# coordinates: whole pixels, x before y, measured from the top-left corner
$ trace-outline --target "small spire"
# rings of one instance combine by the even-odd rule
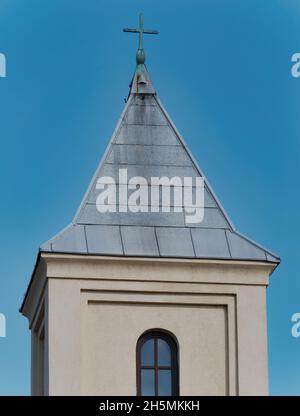
[[[139,18],[139,29],[135,29],[125,28],[123,30],[124,32],[137,33],[139,34],[139,40],[138,49],[136,54],[136,58],[137,72],[142,72],[143,66],[145,62],[145,51],[144,51],[142,42],[143,38],[142,35],[145,34],[156,34],[160,33],[156,30],[148,30],[143,28],[143,15],[144,14],[140,13]]]

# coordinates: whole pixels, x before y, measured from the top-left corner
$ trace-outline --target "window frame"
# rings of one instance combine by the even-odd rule
[[[178,360],[178,345],[176,341],[173,336],[165,332],[157,330],[153,330],[142,334],[138,340],[136,348],[136,368],[137,392],[137,396],[141,396],[141,374],[143,369],[150,369],[154,370],[155,378],[154,384],[155,392],[155,397],[159,397],[158,394],[158,370],[171,370],[171,396],[179,396],[179,374],[178,367],[179,369]],[[171,356],[171,361],[170,366],[160,365],[158,364],[157,349],[157,345],[158,339],[161,339],[167,343],[170,348]],[[150,339],[154,339],[154,365],[142,365],[141,360],[141,354],[143,345]]]

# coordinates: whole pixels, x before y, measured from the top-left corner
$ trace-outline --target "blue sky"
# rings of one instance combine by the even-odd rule
[[[299,134],[299,115],[300,80],[291,76],[291,55],[300,51],[300,4],[298,0],[138,0],[54,0],[48,2],[37,0],[0,0],[0,51],[7,57],[7,78],[0,78],[0,189],[1,193],[0,286],[0,311],[7,317],[7,338],[0,338],[0,395],[27,395],[30,391],[30,341],[27,321],[18,311],[35,262],[38,247],[71,221],[123,108],[134,66],[137,36],[122,33],[123,26],[137,26],[139,11],[145,12],[145,26],[160,30],[160,35],[144,38],[148,68],[161,100],[183,136],[238,230],[281,255],[282,263],[273,275],[267,292],[270,383],[270,394],[300,394],[300,339],[291,337],[291,315],[300,311],[299,254],[299,168],[300,157]]]

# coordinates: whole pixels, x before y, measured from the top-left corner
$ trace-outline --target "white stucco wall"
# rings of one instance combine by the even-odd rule
[[[84,256],[44,255],[45,265],[37,278],[44,281],[47,297],[45,342],[47,346],[47,393],[51,395],[136,395],[136,342],[142,333],[150,329],[164,329],[174,333],[179,344],[180,395],[268,395],[266,316],[266,288],[272,265],[264,263],[162,260],[97,258]],[[32,316],[31,305],[37,305],[31,301],[24,308],[28,316]],[[36,296],[31,295],[34,300],[43,286],[36,283]]]

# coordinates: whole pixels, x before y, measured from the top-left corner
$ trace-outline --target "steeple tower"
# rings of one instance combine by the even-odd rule
[[[139,29],[123,29],[139,35],[136,68],[125,107],[94,175],[71,224],[40,247],[35,268],[20,311],[28,318],[32,337],[32,394],[59,395],[179,395],[263,395],[268,393],[267,336],[266,331],[266,290],[270,276],[280,261],[279,257],[237,231],[157,95],[145,65],[145,54],[142,43],[142,34],[155,34],[159,32],[144,29],[141,15]],[[187,215],[198,208],[203,210],[203,217],[196,223],[187,221]],[[203,184],[204,200],[197,206],[197,182],[200,178]],[[186,204],[185,191],[193,197]],[[181,189],[187,177],[191,185]]]

